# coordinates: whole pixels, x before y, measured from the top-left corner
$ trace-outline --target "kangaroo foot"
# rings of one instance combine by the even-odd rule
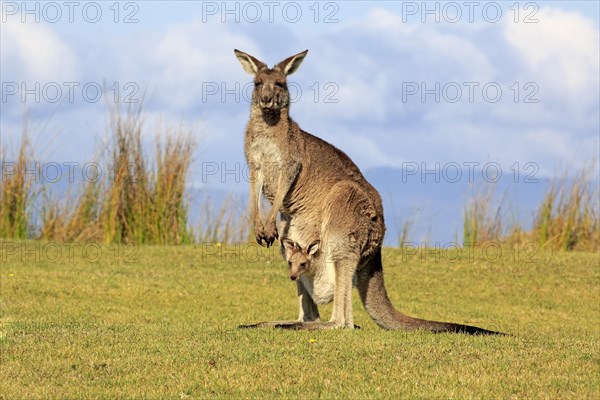
[[[337,329],[345,328],[334,322],[328,321],[329,322],[315,321],[308,322],[296,321],[266,321],[253,324],[247,324],[237,326],[241,329],[254,328],[276,328],[280,329],[303,330]],[[359,325],[354,325],[354,329],[361,329]]]
[[[242,329],[251,328],[272,328],[281,327],[297,323],[297,321],[287,321],[284,320],[280,321],[268,321],[260,322],[253,324],[243,324],[238,326],[238,328]]]
[[[279,324],[274,327],[283,329],[306,330],[310,330],[333,329],[341,329],[345,328],[347,329],[350,327],[345,327],[335,322],[327,321],[328,322],[319,321],[303,322],[299,321],[295,321],[294,323]],[[360,329],[360,326],[354,324],[353,329]]]

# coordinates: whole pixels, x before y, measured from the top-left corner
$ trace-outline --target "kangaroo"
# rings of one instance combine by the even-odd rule
[[[245,71],[254,77],[254,84],[250,113],[245,133],[245,154],[249,168],[251,213],[256,241],[261,245],[270,247],[279,236],[276,220],[279,212],[281,216],[281,236],[300,244],[306,238],[320,237],[319,252],[311,254],[310,273],[298,268],[295,274],[300,311],[298,319],[293,321],[272,321],[240,326],[245,328],[274,327],[297,329],[311,329],[354,328],[352,305],[352,288],[355,281],[365,309],[376,324],[385,329],[402,330],[424,329],[434,332],[456,332],[472,334],[498,334],[492,331],[468,325],[431,321],[410,317],[396,310],[389,300],[384,283],[381,251],[385,230],[382,201],[376,189],[368,183],[358,168],[345,153],[325,141],[302,130],[289,114],[290,98],[287,86],[287,77],[296,71],[307,54],[308,50],[287,58],[271,68],[256,58],[242,51],[233,50]],[[320,321],[317,305],[333,302],[333,311],[330,321]],[[260,200],[263,195],[272,204],[263,224],[260,215]],[[294,253],[289,250],[290,242],[285,241],[281,253],[292,264]]]

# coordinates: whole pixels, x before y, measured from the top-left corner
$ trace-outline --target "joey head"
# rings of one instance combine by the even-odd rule
[[[310,271],[311,263],[313,257],[319,249],[320,240],[314,241],[306,247],[304,248],[298,243],[286,238],[282,238],[281,242],[285,250],[285,257],[288,261],[288,265],[290,278],[293,281],[297,280],[302,275]]]

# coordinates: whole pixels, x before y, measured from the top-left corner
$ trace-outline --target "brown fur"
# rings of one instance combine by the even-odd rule
[[[382,202],[378,192],[365,179],[358,168],[345,153],[323,140],[304,131],[289,117],[289,94],[285,77],[298,68],[307,51],[291,56],[271,69],[255,58],[235,49],[235,54],[246,71],[254,76],[255,88],[253,94],[250,116],[245,135],[245,152],[250,172],[251,213],[256,241],[269,247],[279,236],[276,220],[277,214],[281,213],[281,235],[302,250],[301,243],[308,244],[308,239],[320,238],[319,251],[312,257],[305,257],[310,266],[296,277],[300,311],[298,321],[277,321],[254,324],[245,327],[279,326],[288,329],[354,328],[351,298],[352,285],[355,281],[367,312],[378,325],[386,329],[424,329],[436,332],[446,331],[483,334],[496,333],[477,327],[412,318],[397,311],[390,302],[384,285],[381,258],[381,249],[385,231]],[[329,322],[320,322],[317,304],[334,302],[332,317]],[[260,218],[259,206],[261,194],[273,205],[263,224]],[[283,252],[284,258],[303,256],[307,250],[297,253]]]

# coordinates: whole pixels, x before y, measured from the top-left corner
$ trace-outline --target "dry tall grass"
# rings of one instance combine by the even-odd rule
[[[225,199],[217,209],[214,202],[208,199],[204,201],[200,211],[199,222],[196,234],[197,241],[200,243],[212,242],[210,243],[238,243],[250,241],[250,232],[249,213],[246,206],[241,200],[230,194]]]
[[[94,179],[83,183],[74,194],[70,192],[61,196],[61,201],[46,190],[43,190],[44,196],[42,203],[42,220],[40,230],[40,238],[44,240],[50,240],[70,242],[76,242],[101,241],[99,218],[101,206],[100,201],[102,195],[100,182]]]
[[[20,150],[16,162],[7,162],[4,147],[2,152],[3,172],[0,199],[0,235],[4,238],[38,238],[60,241],[81,241],[126,242],[164,244],[192,243],[195,239],[188,225],[188,204],[186,185],[194,151],[196,145],[190,132],[162,130],[157,133],[153,162],[148,161],[147,151],[142,140],[142,124],[141,107],[135,107],[123,112],[118,108],[110,112],[107,148],[101,149],[98,163],[101,179],[90,178],[83,182],[70,182],[69,193],[59,193],[60,200],[42,183],[36,190],[41,196],[40,226],[32,227],[30,217],[32,206],[33,178],[27,169],[29,165],[37,165],[28,140],[28,125],[24,125]]]
[[[597,162],[593,161],[572,175],[570,169],[566,169],[553,180],[535,214],[534,224],[529,231],[514,221],[508,222],[503,210],[505,202],[505,195],[497,201],[493,184],[483,184],[468,202],[464,210],[463,229],[465,245],[480,244],[491,241],[508,245],[534,244],[542,249],[568,251],[575,250],[596,251],[600,250],[600,224]]]
[[[230,196],[218,207],[208,200],[201,204],[200,220],[195,232],[188,223],[189,193],[187,186],[195,144],[191,132],[181,129],[175,132],[166,129],[158,130],[155,139],[156,146],[153,152],[144,144],[141,105],[123,111],[117,107],[109,112],[108,136],[105,146],[100,149],[95,160],[100,176],[87,176],[85,181],[69,182],[68,193],[53,193],[44,182],[39,183],[35,180],[40,174],[31,170],[34,166],[39,169],[30,144],[28,123],[24,124],[21,144],[15,161],[7,161],[5,146],[2,147],[2,178],[0,196],[0,237],[14,239],[39,238],[45,240],[74,242],[91,241],[110,243],[131,242],[142,244],[180,244],[209,241],[227,243],[247,241],[249,236],[247,214],[241,202]],[[33,197],[40,199],[39,221],[32,222]]]
[[[600,229],[597,162],[591,162],[576,173],[573,177],[569,177],[569,169],[565,169],[551,184],[542,202],[537,211],[531,235],[538,241],[540,247],[555,250],[589,250],[598,251],[600,247]]]
[[[504,195],[497,202],[495,186],[493,183],[486,182],[477,188],[472,196],[468,201],[463,211],[463,241],[465,246],[476,246],[488,242],[501,240],[506,230],[503,208],[505,201]]]
[[[35,181],[37,165],[32,162],[33,158],[32,150],[29,139],[29,131],[27,119],[25,119],[21,137],[21,141],[16,161],[8,161],[5,147],[3,144],[0,156],[2,165],[2,181],[0,185],[0,236],[4,238],[26,239],[29,234],[30,209],[33,198],[33,185]]]
[[[158,133],[156,137],[156,148],[154,165],[148,162],[143,146],[142,137],[142,120],[139,109],[128,110],[127,114],[113,113],[111,120],[111,129],[112,149],[108,167],[112,170],[112,176],[105,188],[99,217],[103,242],[126,242],[163,244],[170,243],[191,243],[194,237],[187,226],[188,202],[186,195],[186,183],[195,147],[195,143],[190,132],[172,132]]]

